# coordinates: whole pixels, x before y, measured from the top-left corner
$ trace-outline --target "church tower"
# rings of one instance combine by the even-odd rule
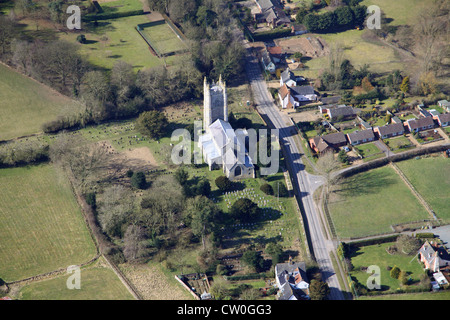
[[[226,83],[222,79],[221,75],[218,82],[214,84],[214,81],[210,84],[205,76],[204,83],[204,114],[203,125],[205,130],[215,121],[218,119],[221,119],[228,122],[228,109],[227,102]]]

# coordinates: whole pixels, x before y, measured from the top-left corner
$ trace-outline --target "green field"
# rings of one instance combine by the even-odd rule
[[[412,193],[406,185],[391,167],[381,167],[370,171],[357,174],[345,179],[341,185],[335,187],[335,192],[330,195],[329,210],[337,233],[341,238],[356,237],[361,237],[383,233],[392,232],[390,225],[425,219],[429,217],[426,211]]]
[[[112,270],[108,268],[99,266],[84,268],[80,271],[81,278],[80,279],[81,289],[68,289],[66,283],[70,275],[61,275],[55,278],[31,283],[25,286],[20,290],[19,299],[26,300],[133,300],[135,299]]]
[[[69,185],[63,174],[58,173],[57,169],[50,165],[40,165],[40,166],[6,169],[0,169],[0,215],[1,219],[0,230],[0,277],[6,281],[17,280],[87,262],[95,256],[96,250],[80,210]]]
[[[35,81],[1,64],[0,66],[0,140],[6,140],[21,136],[42,132],[41,127],[44,123],[52,120],[64,112],[71,110],[75,111],[80,109],[81,107],[78,103],[58,93],[50,88]]]
[[[402,285],[399,280],[390,277],[390,271],[386,268],[397,266],[402,270],[408,272],[408,275],[411,279],[411,287],[418,283],[423,272],[422,266],[417,259],[412,256],[400,254],[388,254],[386,248],[393,245],[395,243],[384,243],[386,244],[375,245],[358,248],[356,251],[352,252],[351,261],[354,268],[350,273],[351,276],[356,278],[359,283],[365,286],[369,275],[366,271],[362,271],[360,267],[367,267],[373,265],[377,265],[380,269],[381,291],[396,292],[394,291]]]
[[[450,160],[442,156],[436,157],[422,158],[418,160],[414,159],[398,162],[397,165],[407,177],[416,189],[433,209],[438,217],[443,219],[448,222],[450,219],[449,194],[450,188]]]
[[[150,68],[164,65],[164,61],[156,56],[152,54],[147,44],[135,28],[139,24],[148,23],[149,21],[146,15],[139,15],[106,20],[98,22],[98,27],[91,23],[85,23],[85,35],[87,40],[87,44],[79,44],[80,52],[86,55],[91,63],[97,66],[107,69],[111,69],[117,60],[121,60],[132,65],[136,71],[142,69]],[[77,33],[60,33],[59,37],[73,43],[76,42]],[[176,60],[173,56],[165,58],[167,65],[173,65]]]
[[[169,26],[166,22],[162,24],[160,24],[144,28],[142,32],[149,38],[152,44],[160,54],[164,54],[173,53],[186,49],[185,45],[182,40],[178,38],[178,37]]]
[[[400,137],[396,137],[383,140],[394,153],[400,152],[415,148],[415,145],[411,143],[411,142],[407,137],[403,136],[398,136]]]

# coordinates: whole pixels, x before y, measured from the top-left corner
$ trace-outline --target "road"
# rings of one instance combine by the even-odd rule
[[[327,240],[322,230],[320,217],[313,199],[313,192],[316,187],[317,178],[308,174],[305,170],[298,147],[293,138],[294,128],[288,117],[279,111],[268,91],[266,83],[263,76],[258,62],[252,52],[250,47],[246,44],[247,54],[245,69],[254,95],[254,101],[257,105],[257,110],[268,125],[275,129],[279,129],[280,144],[284,146],[285,154],[285,158],[293,180],[293,184],[298,198],[301,202],[304,209],[304,224],[310,246],[311,252],[322,272],[323,280],[327,282],[331,290],[330,291],[329,299],[336,300],[345,300],[344,296],[342,292],[330,258],[330,251],[334,250],[334,245],[332,241]]]

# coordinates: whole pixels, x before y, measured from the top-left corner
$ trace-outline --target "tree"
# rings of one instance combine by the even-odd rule
[[[408,76],[406,76],[403,80],[400,86],[400,90],[405,93],[408,93],[410,88],[410,80]]]
[[[269,195],[273,195],[274,193],[274,191],[271,185],[267,183],[263,183],[265,184],[261,185],[260,190],[264,192],[265,194]]]
[[[182,166],[175,171],[175,172],[174,176],[180,185],[184,186],[187,182],[189,178],[189,174],[187,170]]]
[[[415,237],[406,235],[402,235],[397,238],[396,245],[397,249],[405,254],[409,255],[416,254],[417,252],[420,248],[422,244],[421,240]]]
[[[143,172],[134,172],[131,178],[131,182],[132,186],[138,189],[143,189],[147,188],[147,183],[145,175]]]
[[[237,200],[233,203],[233,204],[230,209],[230,212],[231,216],[238,220],[242,222],[247,222],[252,220],[257,215],[258,211],[258,205],[249,199],[247,198],[242,198]]]
[[[14,35],[14,31],[13,22],[5,16],[0,16],[0,43],[1,55],[5,54],[8,51]]]
[[[232,182],[225,176],[219,176],[219,177],[215,179],[215,183],[219,190],[223,192],[229,191],[232,187]]]
[[[136,128],[140,133],[153,139],[158,139],[165,135],[168,126],[168,122],[167,118],[164,113],[156,110],[148,111],[142,113],[139,117],[136,122]]]
[[[314,279],[311,282],[309,287],[310,295],[311,300],[325,300],[329,293],[330,293],[330,289],[327,283],[323,281]]]
[[[213,201],[204,196],[197,196],[197,197],[189,199],[187,205],[186,209],[186,213],[189,217],[190,221],[190,225],[194,234],[201,237],[204,251],[206,248],[205,239],[206,241],[206,235],[213,231],[215,224],[216,218],[219,212],[218,208]]]
[[[329,186],[334,183],[337,182],[333,175],[336,170],[340,168],[340,166],[339,162],[335,159],[334,155],[335,154],[331,151],[320,156],[320,157],[316,164],[316,167],[321,174],[325,177],[326,187],[326,191],[328,194],[329,190]]]
[[[390,270],[390,274],[391,278],[398,279],[399,279],[400,273],[401,273],[401,269],[397,266],[395,266]]]
[[[123,253],[125,257],[128,261],[133,261],[144,256],[146,253],[146,248],[145,239],[146,241],[145,229],[140,226],[136,225],[129,225],[126,230],[124,237],[124,244]]]
[[[264,260],[260,253],[256,251],[252,250],[247,250],[242,256],[240,260],[243,264],[252,269],[252,271],[259,272],[263,269]]]
[[[283,254],[283,249],[281,245],[277,243],[270,243],[266,245],[265,252],[271,257],[272,261],[272,265],[275,265],[281,262]]]

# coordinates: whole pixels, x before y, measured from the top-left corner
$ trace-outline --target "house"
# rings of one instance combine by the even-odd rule
[[[424,117],[432,117],[431,113],[429,112],[425,109],[419,108],[419,116]]]
[[[274,46],[272,47],[267,47],[267,50],[271,56],[275,64],[280,63],[282,60],[284,56],[282,52],[282,48],[278,46]]]
[[[336,150],[340,147],[347,145],[347,140],[346,135],[340,132],[336,132],[338,133],[334,133],[322,136],[318,136],[313,138],[309,141],[311,149],[313,149],[316,153],[321,154],[331,151]]]
[[[442,269],[447,268],[450,264],[450,256],[446,249],[442,246],[437,244],[437,243],[426,241],[419,250],[419,253],[418,253],[420,261],[424,264],[426,270],[430,270],[433,272],[438,272]]]
[[[261,57],[261,61],[265,70],[271,73],[275,73],[276,69],[276,67],[275,63],[272,58],[272,57],[267,49],[267,48],[263,50]]]
[[[284,109],[294,109],[298,107],[302,104],[317,101],[317,96],[312,86],[298,86],[288,87],[285,83],[278,91],[278,96],[280,100],[281,107]]]
[[[280,74],[280,86],[283,86],[285,83],[288,87],[292,87],[297,86],[297,78],[292,71],[288,68]]]
[[[372,130],[373,129],[366,129],[368,130],[357,131],[347,134],[348,141],[349,141],[351,145],[357,145],[373,141],[375,140],[375,136]]]
[[[432,117],[422,117],[424,118],[414,119],[410,119],[406,121],[406,123],[408,127],[410,132],[418,132],[433,128],[435,124]]]
[[[446,114],[441,114],[434,116],[433,115],[433,119],[437,121],[440,127],[445,127],[450,125],[450,113],[444,113]]]
[[[428,111],[431,115],[432,117],[433,115],[433,117],[438,115],[441,113],[435,109],[432,109]]]
[[[282,9],[281,3],[277,0],[256,0],[256,3],[260,11],[260,13],[255,14],[255,19],[257,23],[265,22],[269,27],[275,28],[281,26],[288,26],[291,22],[289,18],[286,14]]]
[[[300,35],[304,34],[308,32],[307,27],[302,24],[293,24],[291,25],[292,33],[295,35]]]
[[[354,111],[353,107],[344,105],[339,105],[334,107],[328,108],[327,112],[328,116],[331,121],[336,121],[336,120],[340,121],[354,118],[356,117],[356,113]]]
[[[396,123],[383,126],[374,128],[374,131],[378,136],[381,139],[387,139],[393,137],[399,136],[404,134],[405,131],[403,123],[399,122],[401,123]]]
[[[306,264],[303,262],[293,262],[291,257],[288,263],[280,263],[275,266],[275,282],[279,289],[278,294],[278,300],[309,300],[309,285],[308,280],[306,276]]]
[[[450,102],[446,100],[440,100],[439,102],[438,100],[438,105],[444,109],[448,112],[450,112]]]
[[[199,145],[203,154],[204,161],[208,164],[210,170],[218,169],[222,169],[225,175],[231,180],[243,178],[255,178],[255,168],[249,155],[245,147],[248,134],[245,130],[234,130],[228,120],[228,114],[226,85],[220,78],[218,83],[209,84],[205,77],[204,88],[204,114],[203,125],[206,132],[199,137]]]

